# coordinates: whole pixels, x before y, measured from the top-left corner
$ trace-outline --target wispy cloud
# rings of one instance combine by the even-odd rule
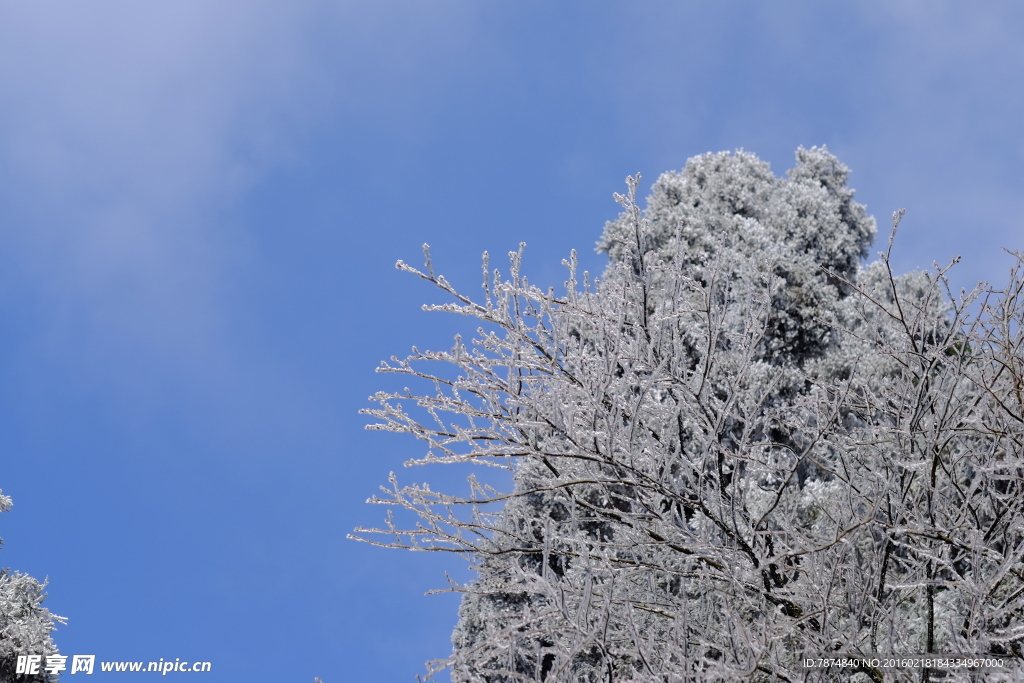
[[[146,5],[118,0],[100,0],[88,3],[5,3],[0,12],[0,213],[4,268],[24,274],[21,285],[34,288],[50,303],[51,326],[95,338],[131,339],[159,353],[201,352],[218,333],[219,303],[232,267],[245,258],[249,246],[244,228],[229,218],[234,205],[269,169],[292,160],[311,129],[344,119],[343,113],[382,106],[423,67],[422,51],[444,52],[444,45],[431,45],[427,28],[457,25],[469,6],[466,2],[427,9],[408,2],[370,7],[357,3],[198,0]]]
[[[291,83],[302,74],[302,14],[291,5],[231,2],[186,2],[156,5],[103,1],[94,3],[9,3],[0,17],[0,159],[6,219],[3,234],[7,255],[47,294],[101,326],[115,322],[125,331],[139,333],[160,317],[169,321],[162,333],[201,323],[216,292],[217,269],[235,235],[227,236],[214,219],[262,169],[285,151],[288,139],[278,130],[280,118],[296,114],[287,107]]]

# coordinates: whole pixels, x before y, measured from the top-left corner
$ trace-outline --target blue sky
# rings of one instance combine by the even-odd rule
[[[481,251],[503,254],[525,240],[530,279],[560,285],[563,259],[574,247],[592,272],[603,267],[593,248],[627,174],[642,172],[645,185],[699,153],[744,148],[769,161],[778,175],[790,167],[796,147],[824,144],[853,170],[850,183],[885,232],[894,209],[907,207],[894,259],[902,271],[963,255],[954,284],[1003,279],[1010,260],[999,248],[1024,248],[1024,10],[1019,3],[886,0],[847,2],[646,2],[202,0],[163,3],[0,0],[0,486],[16,505],[0,518],[0,563],[50,580],[48,606],[70,620],[55,636],[63,652],[113,660],[187,659],[213,662],[203,681],[412,681],[427,659],[448,655],[457,599],[422,594],[444,584],[444,570],[466,578],[462,560],[372,548],[345,539],[353,526],[377,524],[383,511],[363,501],[422,448],[412,440],[363,430],[368,395],[395,383],[372,371],[381,359],[420,347],[446,346],[460,322],[418,308],[440,298],[424,284],[393,269],[397,258],[420,264],[420,244],[431,243],[436,268],[469,291],[478,286]],[[453,481],[453,472],[402,471],[408,480]]]

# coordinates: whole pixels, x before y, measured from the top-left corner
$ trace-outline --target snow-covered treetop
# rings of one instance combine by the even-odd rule
[[[41,582],[26,574],[0,568],[0,683],[51,683],[59,678],[43,672],[37,675],[16,675],[17,656],[22,655],[41,655],[44,659],[48,655],[58,654],[58,649],[51,638],[57,623],[66,623],[66,618],[52,614],[48,609],[42,606],[46,596],[45,590],[46,582]],[[12,505],[12,499],[0,492],[0,512],[9,511]]]
[[[682,171],[663,173],[654,184],[641,219],[628,211],[606,225],[597,249],[608,254],[611,262],[605,279],[612,279],[619,264],[634,261],[639,250],[647,262],[665,260],[692,277],[705,282],[711,260],[738,284],[736,296],[763,296],[769,284],[764,277],[769,273],[785,283],[773,293],[771,320],[762,358],[774,364],[800,366],[809,359],[822,356],[831,342],[830,328],[818,319],[850,291],[840,280],[852,280],[876,233],[875,222],[853,198],[855,192],[846,186],[849,170],[823,147],[796,150],[796,166],[783,178],[774,177],[768,164],[748,151],[709,153],[691,158]],[[652,297],[658,298],[666,283],[661,279],[652,282]]]

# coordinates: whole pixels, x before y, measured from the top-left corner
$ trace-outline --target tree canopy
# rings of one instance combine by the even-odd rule
[[[601,279],[579,272],[573,254],[562,293],[530,284],[520,273],[522,250],[512,254],[507,278],[484,262],[484,299],[472,300],[431,270],[398,265],[441,288],[454,302],[427,308],[470,316],[481,324],[474,339],[440,352],[418,352],[380,368],[422,379],[416,391],[378,393],[371,428],[413,434],[429,448],[415,463],[474,463],[505,468],[513,477],[510,491],[470,479],[471,495],[453,495],[392,480],[375,502],[414,516],[408,526],[390,512],[384,528],[357,530],[359,538],[385,546],[460,553],[478,571],[475,582],[450,587],[464,594],[451,657],[431,664],[461,682],[803,680],[806,657],[941,653],[1020,657],[1024,632],[1024,388],[1024,288],[1020,255],[1005,287],[952,293],[944,268],[897,277],[889,266],[899,211],[886,249],[877,261],[862,266],[876,226],[846,185],[848,170],[824,148],[797,149],[795,167],[782,179],[750,152],[705,154],[657,180],[643,210],[636,203],[637,178],[628,178],[620,217],[606,225],[599,247],[610,259]],[[862,663],[854,673],[865,680],[884,680],[880,667]]]
[[[65,618],[54,615],[41,604],[45,598],[45,584],[26,574],[0,568],[0,683],[15,682],[26,683],[56,680],[56,676],[49,676],[41,666],[39,675],[16,674],[18,655],[39,655],[45,665],[46,656],[59,654],[51,636],[58,623],[65,623]],[[8,511],[12,505],[12,499],[0,492],[0,512]]]

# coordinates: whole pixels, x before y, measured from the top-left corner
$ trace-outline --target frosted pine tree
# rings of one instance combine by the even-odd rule
[[[44,666],[48,655],[59,654],[51,635],[57,623],[66,623],[65,618],[54,615],[42,605],[45,597],[45,584],[28,575],[8,569],[0,569],[0,683],[46,683],[58,680],[57,676],[47,674],[42,666],[38,675],[16,674],[17,659],[19,655],[40,655]],[[0,513],[9,510],[12,504],[11,498],[0,493]]]
[[[821,267],[851,279],[875,234],[874,220],[852,198],[854,193],[845,186],[848,170],[824,149],[797,150],[797,164],[785,180],[774,177],[768,165],[749,152],[708,154],[690,160],[683,171],[663,174],[653,186],[642,220],[634,203],[617,220],[608,224],[598,249],[611,257],[603,288],[611,291],[640,276],[650,281],[638,290],[639,303],[652,313],[677,291],[667,286],[672,276],[661,272],[641,273],[648,263],[659,261],[707,285],[712,276],[727,279],[735,299],[768,302],[768,317],[756,349],[759,366],[775,375],[774,384],[762,401],[766,409],[810,387],[801,370],[806,363],[822,359],[838,345],[822,312],[832,310],[850,290]],[[488,586],[487,592],[473,591],[466,595],[454,639],[457,649],[468,650],[496,623],[515,621],[532,597],[509,586],[497,588],[509,574],[504,557],[485,564],[477,588]],[[507,507],[506,516],[522,527],[533,525],[534,542],[540,547],[542,521],[558,517],[565,506],[533,492],[546,467],[522,465],[517,473],[517,487],[526,494]],[[702,361],[701,346],[709,331],[707,323],[694,326],[675,360],[696,368]],[[525,654],[516,662],[517,673],[546,675],[544,660]],[[720,334],[739,333],[744,321],[737,306],[736,316]],[[721,477],[726,486],[732,474],[731,466],[720,453]],[[569,558],[559,557],[553,569],[559,572]],[[801,478],[814,466],[805,461]],[[535,651],[552,644],[537,640]],[[600,533],[610,534],[612,525],[604,524]]]
[[[1006,288],[951,295],[942,270],[894,277],[887,258],[858,269],[875,227],[846,185],[847,170],[824,149],[798,150],[796,167],[780,180],[752,154],[708,154],[659,179],[643,212],[635,203],[636,178],[600,245],[611,261],[600,283],[578,274],[572,258],[564,295],[532,287],[519,273],[520,254],[513,254],[507,280],[485,268],[485,299],[473,302],[436,274],[399,264],[456,298],[433,309],[473,316],[482,323],[476,339],[445,352],[420,352],[381,369],[428,379],[434,393],[378,394],[377,428],[414,434],[431,448],[422,462],[472,462],[504,467],[513,474],[514,489],[506,494],[471,479],[472,495],[459,497],[393,482],[379,502],[416,515],[420,523],[403,528],[390,513],[381,545],[462,553],[480,573],[464,593],[452,658],[436,663],[458,681],[588,681],[793,680],[807,675],[799,663],[807,656],[950,651],[1020,656],[1024,586],[1022,522],[1022,300],[1019,268]],[[863,665],[856,676],[881,682],[881,670]],[[429,369],[437,361],[454,367],[458,375]]]

